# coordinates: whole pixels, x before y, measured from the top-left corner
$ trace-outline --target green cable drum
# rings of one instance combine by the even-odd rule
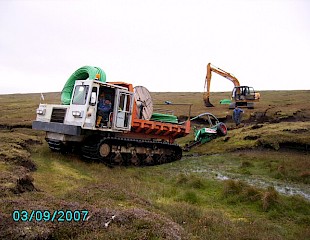
[[[151,120],[156,121],[164,122],[173,123],[178,123],[178,120],[176,116],[174,115],[167,114],[157,113],[153,113],[151,117]]]
[[[83,66],[75,71],[69,78],[63,88],[61,95],[61,100],[62,104],[67,105],[69,105],[71,100],[74,85],[76,80],[86,80],[87,78],[91,79],[95,79],[97,74],[100,74],[100,78],[97,80],[104,82],[106,82],[106,75],[104,71],[100,68],[99,67],[87,66]]]
[[[220,99],[220,104],[230,104],[231,102],[231,100],[229,99],[222,99],[221,101]]]

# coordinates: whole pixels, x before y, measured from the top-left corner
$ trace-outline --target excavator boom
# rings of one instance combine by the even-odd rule
[[[254,93],[248,89],[253,89],[253,88],[246,86],[240,86],[240,84],[237,78],[230,73],[223,70],[208,63],[207,68],[207,72],[205,80],[203,98],[204,103],[206,107],[214,107],[214,106],[210,101],[210,86],[211,82],[212,72],[214,72],[223,77],[224,77],[229,80],[234,84],[234,88],[232,96],[232,99],[236,102],[235,104],[239,103],[240,102],[242,106],[245,105],[247,106],[248,102],[251,102],[258,101],[260,97],[259,93]],[[253,103],[248,105],[253,107]],[[242,90],[245,89],[247,90]]]

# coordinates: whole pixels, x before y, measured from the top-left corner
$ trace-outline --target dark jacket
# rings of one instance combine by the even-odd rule
[[[101,112],[109,113],[107,112],[111,111],[111,103],[105,103],[105,100],[107,99],[100,99],[98,105],[98,110],[103,111]]]

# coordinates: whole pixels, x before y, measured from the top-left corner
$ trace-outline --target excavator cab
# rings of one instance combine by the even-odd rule
[[[254,108],[254,102],[258,101],[260,97],[260,94],[255,92],[254,88],[253,87],[245,86],[235,86],[232,92],[232,100],[234,100],[234,102],[230,105],[230,109],[234,108],[235,106],[251,108]]]
[[[232,99],[237,100],[235,101],[244,100],[254,100],[255,98],[255,92],[253,87],[245,86],[239,86],[234,88],[232,92]]]

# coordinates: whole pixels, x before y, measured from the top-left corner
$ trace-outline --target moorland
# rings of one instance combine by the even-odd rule
[[[87,161],[76,154],[63,154],[50,151],[44,139],[44,132],[31,130],[31,124],[36,116],[35,111],[42,99],[40,94],[18,94],[0,95],[0,239],[310,239],[310,114],[310,91],[261,91],[261,102],[256,104],[254,109],[245,109],[242,123],[240,127],[235,126],[231,118],[232,112],[227,105],[220,105],[219,100],[230,97],[228,92],[211,93],[211,101],[216,107],[205,108],[202,101],[202,93],[189,93],[163,92],[151,93],[155,107],[165,101],[192,104],[190,115],[193,117],[204,112],[211,112],[228,126],[228,134],[197,147],[186,153],[181,160],[161,165],[144,167],[127,167],[117,166],[111,168],[101,163]],[[13,221],[13,211],[52,211],[61,210],[87,210],[89,213],[86,221]],[[180,119],[184,119],[188,114],[188,104],[174,109],[173,104],[165,107],[171,108]],[[45,103],[60,103],[60,93],[44,93]],[[177,140],[180,145],[184,145],[194,138],[190,135]],[[203,126],[202,122],[194,122],[192,125]]]

